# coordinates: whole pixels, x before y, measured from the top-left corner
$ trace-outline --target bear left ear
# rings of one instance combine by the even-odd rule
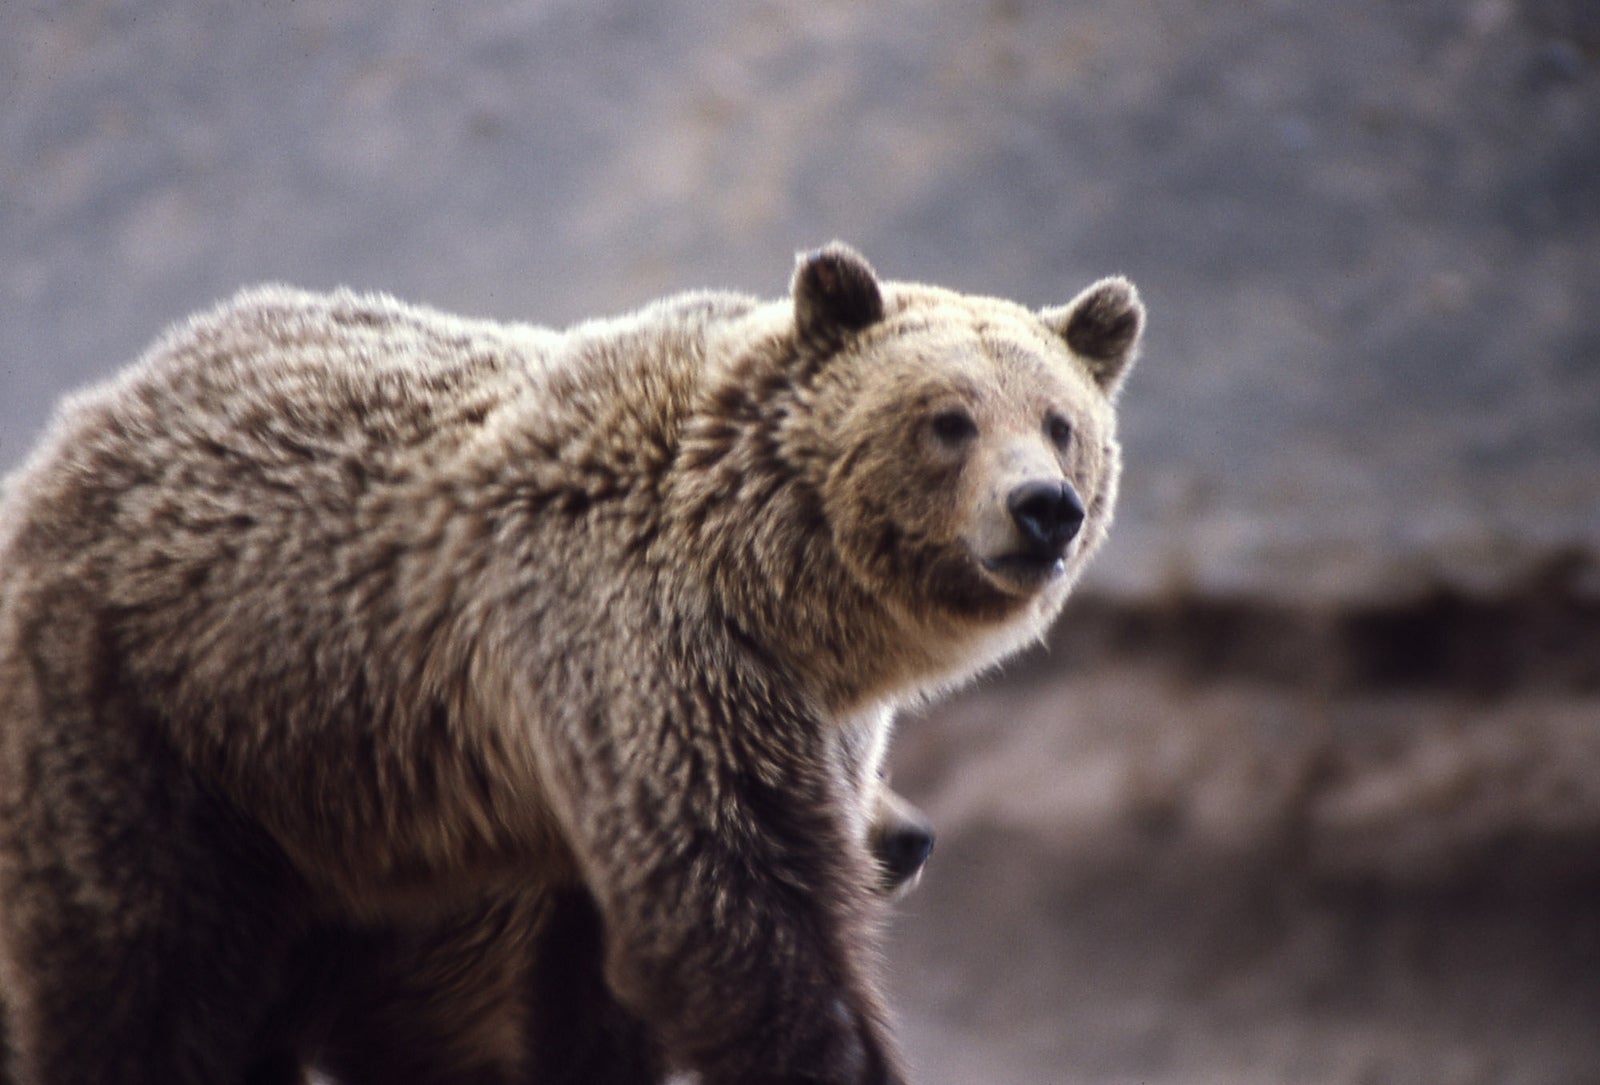
[[[860,330],[883,319],[884,305],[876,274],[863,256],[847,245],[836,241],[812,252],[799,254],[791,285],[797,329],[802,338],[826,341],[836,339],[841,333]]]
[[[1039,316],[1087,365],[1096,382],[1108,396],[1115,394],[1135,358],[1145,320],[1145,311],[1133,284],[1123,277],[1110,277],[1094,283],[1065,306],[1043,310]]]

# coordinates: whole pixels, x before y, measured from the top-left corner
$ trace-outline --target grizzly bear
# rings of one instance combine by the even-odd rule
[[[0,506],[0,989],[12,1081],[27,1085],[338,1082],[648,1082],[690,1071],[709,1084],[903,1082],[873,965],[882,901],[919,868],[928,840],[917,816],[880,789],[879,764],[894,708],[945,691],[1041,636],[1107,529],[1120,473],[1113,401],[1139,342],[1144,313],[1132,285],[1112,278],[1049,310],[879,279],[860,255],[837,243],[800,258],[784,302],[698,292],[564,331],[469,321],[371,296],[256,289],[176,328],[127,373],[68,402]]]

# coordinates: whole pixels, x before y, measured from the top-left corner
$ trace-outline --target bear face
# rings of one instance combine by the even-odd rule
[[[1122,279],[1103,279],[1065,306],[1034,313],[1013,303],[916,285],[890,284],[885,292],[862,258],[840,245],[803,257],[793,287],[798,335],[818,356],[807,414],[810,448],[827,450],[811,460],[825,523],[831,525],[839,559],[866,594],[889,602],[917,643],[949,648],[940,668],[961,677],[1042,633],[1108,529],[1120,467],[1113,402],[1137,350],[1144,312],[1133,286]]]

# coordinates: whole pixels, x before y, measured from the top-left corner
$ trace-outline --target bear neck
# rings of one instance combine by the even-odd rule
[[[859,582],[839,556],[816,485],[805,463],[784,442],[784,423],[800,405],[799,367],[791,354],[796,348],[774,335],[760,351],[709,362],[701,395],[683,425],[662,506],[671,513],[658,551],[666,561],[688,562],[707,571],[701,605],[740,643],[778,665],[812,702],[837,718],[903,699],[916,687],[916,671],[927,663],[917,658],[900,616]]]

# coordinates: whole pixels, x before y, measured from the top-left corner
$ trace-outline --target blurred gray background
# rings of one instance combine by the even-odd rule
[[[941,821],[941,842],[921,891],[903,906],[889,963],[919,1082],[1600,1082],[1600,251],[1600,9],[1590,0],[985,2],[747,4],[632,0],[354,4],[53,1],[0,6],[0,471],[20,463],[61,395],[131,361],[166,324],[255,281],[369,288],[476,315],[561,324],[695,286],[780,294],[795,250],[838,237],[860,246],[882,273],[1048,305],[1113,270],[1136,279],[1152,313],[1147,351],[1123,398],[1128,466],[1118,530],[1049,650],[900,730],[896,783]]]

